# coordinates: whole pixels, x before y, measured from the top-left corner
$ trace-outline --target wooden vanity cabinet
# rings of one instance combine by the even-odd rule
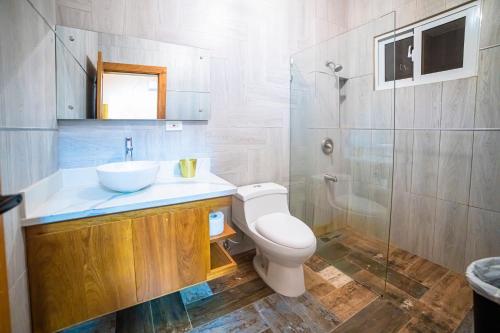
[[[210,239],[208,217],[210,211],[231,206],[230,196],[207,200],[62,222],[26,227],[26,240],[33,332],[51,332],[164,295],[183,288],[228,273],[236,267],[235,263],[219,244]]]
[[[175,208],[166,213],[150,215],[134,219],[132,224],[137,292],[137,298],[139,302],[151,299],[160,295],[206,280],[209,268],[208,264],[210,259],[208,215],[211,211],[207,206],[198,208]]]

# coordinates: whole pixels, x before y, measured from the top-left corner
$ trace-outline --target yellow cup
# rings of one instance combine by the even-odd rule
[[[197,159],[182,159],[179,161],[179,165],[182,177],[187,178],[191,178],[195,176],[196,172]]]

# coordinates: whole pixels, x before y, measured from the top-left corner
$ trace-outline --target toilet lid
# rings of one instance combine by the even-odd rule
[[[315,237],[311,229],[300,220],[290,215],[279,213],[273,213],[271,214],[265,215],[256,220],[256,224],[255,227],[258,233],[271,241],[284,246],[297,249],[302,249],[311,246],[315,241]]]

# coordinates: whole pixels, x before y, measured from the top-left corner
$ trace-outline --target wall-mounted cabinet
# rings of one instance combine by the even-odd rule
[[[170,293],[188,286],[224,275],[234,270],[237,264],[217,241],[234,235],[234,231],[226,224],[224,234],[213,238],[209,238],[208,216],[211,211],[231,206],[230,196],[208,200],[63,222],[26,227],[26,238],[33,332],[51,332]]]

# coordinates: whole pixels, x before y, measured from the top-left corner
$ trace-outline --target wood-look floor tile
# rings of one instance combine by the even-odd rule
[[[396,248],[391,251],[388,258],[389,267],[399,272],[403,272],[411,266],[418,258],[418,256],[402,249]]]
[[[246,262],[238,265],[237,270],[232,273],[218,278],[208,282],[208,285],[213,293],[215,294],[231,288],[233,288],[239,285],[250,281],[259,278],[259,277],[253,266],[252,262]]]
[[[258,333],[264,331],[269,328],[262,318],[255,309],[253,305],[249,305],[243,308],[225,315],[194,329],[189,332],[196,333],[208,332],[213,333],[221,332],[220,333],[232,332],[245,333]]]
[[[342,321],[347,319],[362,309],[367,305],[378,297],[377,295],[357,282],[351,282],[340,288],[337,289],[320,299],[321,303],[338,318]]]
[[[361,267],[355,264],[348,259],[348,258],[345,257],[341,259],[332,264],[335,267],[347,275],[351,277],[356,273],[363,269],[361,269]]]
[[[278,294],[274,294],[254,303],[255,308],[274,332],[315,332],[312,327],[301,318],[298,314],[294,312]]]
[[[411,265],[407,268],[403,274],[419,282],[425,286],[429,288],[439,281],[449,270],[424,258],[417,257]]]
[[[114,333],[116,329],[116,313],[111,313],[113,314],[108,315],[95,319],[86,322],[70,328],[69,328],[59,332],[64,333]]]
[[[347,275],[338,269],[333,266],[329,266],[319,272],[319,275],[329,282],[331,284],[336,288],[339,288],[350,282],[352,282],[352,279]]]
[[[431,324],[431,325],[421,319],[417,318],[412,318],[398,331],[396,332],[401,333],[449,333],[453,332],[448,329],[436,329],[436,327]]]
[[[331,264],[342,258],[347,255],[350,251],[347,247],[341,244],[336,241],[333,241],[329,243],[318,249],[316,253],[325,260]]]
[[[207,282],[203,282],[203,283],[198,284],[184,289],[180,291],[181,296],[184,303],[184,304],[188,304],[210,296],[214,294],[213,293]]]
[[[305,263],[305,265],[312,269],[313,271],[318,272],[331,265],[319,256],[315,254],[309,258]]]
[[[392,302],[396,306],[407,312],[419,322],[424,323],[426,327],[430,328],[435,332],[448,332],[455,324],[450,318],[438,313],[422,302],[403,291],[395,287],[388,282],[385,286],[385,281],[381,278],[367,271],[362,270],[356,274],[355,279],[357,281],[376,293],[383,294],[385,300]]]
[[[474,319],[473,312],[471,309],[466,315],[462,322],[461,322],[457,328],[454,333],[470,333],[474,331]]]
[[[345,235],[337,240],[342,244],[348,247],[349,249],[360,252],[372,259],[381,262],[385,263],[385,259],[387,255],[387,243],[376,239],[370,238],[358,233],[352,231],[348,231]]]
[[[179,292],[176,292],[151,301],[151,307],[154,329],[154,333],[179,332],[186,332],[192,328],[183,302]]]
[[[150,302],[147,302],[140,304],[117,312],[116,327],[116,333],[154,333],[154,329],[151,309]]]
[[[260,279],[256,279],[249,282],[239,285],[234,288],[226,290],[222,292],[209,297],[187,305],[186,307],[193,326],[194,328],[229,313],[246,306],[273,293],[273,291]]]
[[[280,296],[292,310],[302,318],[313,330],[313,331],[318,333],[325,332],[329,332],[337,326],[340,322],[340,320],[327,310],[316,299],[306,292],[306,293],[298,297],[292,298],[290,297]]]
[[[254,249],[253,249],[233,255],[232,256],[232,257],[235,261],[238,264],[242,264],[252,262],[253,258],[256,254],[256,250]]]
[[[384,295],[385,298],[388,298],[392,301],[396,303],[404,303],[407,299],[411,299],[410,295],[398,288],[397,288],[389,283],[385,283],[385,280],[382,278],[365,270],[361,270],[353,276],[354,280],[366,287],[375,293],[379,295]]]
[[[308,290],[311,294],[317,298],[323,297],[331,292],[336,289],[333,285],[324,279],[317,273],[312,270],[308,267],[304,265],[304,275],[306,290]]]
[[[472,307],[472,291],[469,287],[465,277],[457,273],[450,271],[421,298],[421,301],[427,304],[437,312],[443,313],[449,316],[457,322],[457,324],[461,322]]]
[[[347,332],[380,333],[396,332],[410,320],[410,316],[404,311],[386,300],[378,299],[367,306],[333,331],[336,333]]]
[[[414,297],[418,298],[422,296],[428,289],[428,288],[414,280],[409,278],[408,277],[389,268],[387,271],[387,279],[389,283],[402,290]],[[362,268],[384,279],[386,275],[386,269],[385,265],[379,263],[357,252],[353,252],[348,255],[348,259],[358,265]]]

